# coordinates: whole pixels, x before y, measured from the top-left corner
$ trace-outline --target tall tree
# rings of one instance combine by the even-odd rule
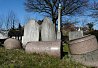
[[[79,10],[82,8],[80,7],[83,7],[87,5],[88,1],[89,0],[25,0],[25,7],[26,11],[30,12],[34,12],[45,13],[47,17],[48,16],[51,17],[54,24],[56,24],[56,22],[58,18],[58,6],[60,2],[62,6],[62,16],[66,15],[73,14]]]
[[[92,10],[90,16],[92,16],[94,18],[98,18],[98,1],[97,0],[93,0],[89,5],[90,5],[90,10]]]

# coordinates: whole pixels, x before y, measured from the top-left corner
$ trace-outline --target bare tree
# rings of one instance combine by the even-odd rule
[[[17,27],[19,22],[20,24],[19,19],[18,20],[14,12],[12,11],[10,11],[6,17],[5,20],[6,22],[5,27],[6,25],[6,29],[10,29],[13,28],[14,29],[16,25],[17,25]]]
[[[98,1],[93,0],[91,4],[90,2],[90,8],[91,12],[90,16],[92,16],[94,18],[98,18]]]
[[[0,30],[3,29],[3,24],[5,23],[4,16],[2,15],[0,15]]]
[[[97,23],[98,25],[98,1],[97,0],[93,0],[89,3],[89,7],[88,7],[90,11],[89,10],[89,14],[86,15],[89,16],[93,19],[93,22],[87,23],[86,25],[88,26],[89,30],[92,30],[93,29],[93,25],[94,27]]]
[[[51,17],[54,24],[56,24],[56,22],[58,18],[58,6],[60,2],[62,6],[62,16],[66,15],[73,14],[81,9],[81,7],[87,6],[88,0],[25,0],[25,7],[26,11],[30,12],[34,12],[45,13],[47,17],[48,16]]]

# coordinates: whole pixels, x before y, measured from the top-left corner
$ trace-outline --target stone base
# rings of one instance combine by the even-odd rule
[[[88,52],[94,51],[94,50],[98,49],[98,45],[96,37],[93,35],[87,35],[89,36],[85,36],[81,38],[74,40],[70,41],[69,43],[69,47],[71,54],[84,54]]]
[[[61,40],[61,32],[57,32],[57,40]]]
[[[39,41],[41,42],[35,41],[33,41],[26,44],[25,52],[26,51],[28,53],[32,53],[45,54],[45,53],[52,56],[61,58],[61,41]]]
[[[98,67],[98,49],[96,50],[85,54],[75,55],[71,55],[71,58],[75,61],[89,67]]]

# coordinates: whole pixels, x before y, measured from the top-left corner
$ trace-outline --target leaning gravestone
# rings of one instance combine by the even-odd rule
[[[77,39],[83,37],[83,31],[72,31],[74,32],[69,32],[69,40],[72,40]]]
[[[39,41],[39,27],[38,23],[34,20],[31,20],[25,25],[24,30],[24,36],[22,38],[22,42],[24,46],[22,47],[25,47],[26,43],[32,41]]]
[[[52,41],[56,40],[56,36],[55,29],[53,22],[51,21],[50,20],[48,17],[46,17],[43,22],[41,26],[42,26],[41,33],[41,40],[44,41]]]

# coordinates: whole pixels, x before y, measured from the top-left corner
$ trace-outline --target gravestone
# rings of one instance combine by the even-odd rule
[[[52,21],[47,17],[46,17],[43,22],[41,26],[42,26],[41,31],[41,40],[44,41],[55,41],[56,39],[55,27]]]
[[[22,38],[22,42],[24,46],[22,47],[24,47],[27,42],[32,41],[39,41],[39,27],[38,23],[34,20],[31,20],[25,25],[24,30],[24,36]]]
[[[83,37],[83,31],[72,31],[74,32],[69,32],[69,40],[72,40],[77,39]]]

